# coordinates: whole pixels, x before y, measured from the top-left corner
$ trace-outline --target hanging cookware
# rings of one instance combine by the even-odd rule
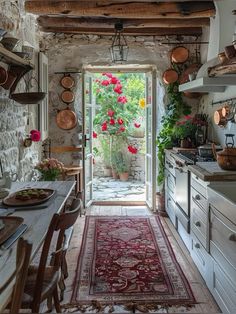
[[[222,112],[222,108],[217,110],[216,110],[214,114],[214,120],[215,124],[219,126],[220,127],[225,127],[227,123],[227,121],[226,117],[223,116]]]
[[[189,59],[189,51],[186,47],[182,46],[177,46],[179,47],[175,47],[171,52],[171,62],[178,64],[181,64],[185,62]]]
[[[64,130],[70,130],[74,128],[76,126],[77,122],[77,118],[75,112],[73,111],[67,106],[68,107],[64,109],[59,111],[58,112],[56,116],[56,123],[58,127]]]
[[[195,75],[198,71],[201,66],[201,64],[197,63],[192,63],[194,64],[189,65],[186,70],[184,70],[180,76],[179,81],[180,84],[182,84],[186,83],[190,81],[190,74],[194,74]],[[202,94],[203,93],[189,92],[184,92],[183,95],[189,98],[197,98],[201,96]]]
[[[63,88],[70,89],[75,85],[75,81],[74,80],[70,75],[71,74],[66,74],[68,75],[65,75],[61,78],[60,83]]]
[[[234,146],[234,134],[225,134],[226,138],[225,142],[226,146],[223,150],[216,153],[215,147],[213,144],[213,151],[219,166],[224,170],[236,170],[236,149]]]
[[[179,76],[178,75],[177,71],[176,71],[173,69],[168,69],[165,71],[164,72],[162,76],[164,83],[168,84],[175,83],[178,79]]]
[[[68,90],[64,90],[61,94],[61,99],[64,103],[69,104],[73,102],[74,100],[74,93],[72,91]]]

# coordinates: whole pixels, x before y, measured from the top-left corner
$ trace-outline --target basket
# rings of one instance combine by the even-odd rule
[[[21,104],[36,104],[40,102],[45,98],[46,94],[45,92],[26,92],[22,93],[15,93],[11,94],[11,99],[12,99],[17,102]]]

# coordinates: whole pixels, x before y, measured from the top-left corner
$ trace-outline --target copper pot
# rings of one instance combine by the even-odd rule
[[[73,102],[74,100],[74,93],[72,91],[68,90],[64,90],[61,94],[61,98],[63,102],[68,104]]]
[[[182,46],[177,46],[179,47],[175,47],[171,52],[171,62],[178,64],[181,64],[185,62],[189,59],[189,51],[186,47]]]
[[[70,74],[66,75],[63,76],[65,77],[62,77],[61,81],[60,79],[61,86],[67,89],[69,89],[73,87],[75,83],[74,79],[70,76]]]
[[[58,127],[64,130],[70,130],[74,128],[76,126],[77,122],[77,118],[75,112],[73,111],[68,107],[66,109],[58,111],[56,118],[56,122]]]
[[[162,76],[164,83],[168,84],[175,83],[178,79],[178,75],[177,71],[176,71],[173,69],[167,69],[163,74]]]
[[[213,144],[213,151],[219,166],[224,170],[236,170],[236,149],[234,146],[234,138],[233,140],[234,134],[225,134],[226,138],[226,147],[221,151],[216,153],[215,147]]]
[[[222,108],[217,110],[216,110],[214,114],[214,120],[215,124],[221,127],[225,127],[227,123],[227,121],[226,117],[223,116],[222,112]]]

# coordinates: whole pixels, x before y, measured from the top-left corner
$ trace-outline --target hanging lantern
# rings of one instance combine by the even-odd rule
[[[122,34],[123,30],[123,24],[120,22],[119,22],[115,24],[115,34],[112,43],[112,47],[111,45],[110,50],[112,61],[112,62],[117,63],[127,62],[128,52],[129,48],[125,39],[124,35]]]

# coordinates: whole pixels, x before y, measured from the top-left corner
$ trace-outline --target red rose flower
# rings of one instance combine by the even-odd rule
[[[129,152],[133,154],[137,154],[138,150],[137,148],[131,145],[129,145],[128,148]]]
[[[121,118],[117,118],[119,119],[117,120],[118,124],[122,125],[123,124],[123,120]]]
[[[102,73],[103,76],[107,76],[108,78],[112,78],[113,77],[112,73]]]
[[[114,118],[111,118],[109,123],[111,124],[109,125],[114,125],[115,123],[115,122]]]
[[[134,125],[137,129],[138,128],[142,125],[139,123],[135,122]]]
[[[93,138],[97,138],[98,135],[97,134],[94,130],[93,132]]]
[[[120,84],[116,84],[116,86],[114,88],[114,92],[118,93],[119,94],[123,93],[122,92],[122,85]]]
[[[41,137],[41,135],[40,131],[36,130],[31,130],[30,133],[30,139],[35,142],[36,142],[40,141]]]
[[[107,129],[107,122],[104,122],[102,125],[102,131],[106,131]]]
[[[118,79],[116,77],[112,77],[110,81],[110,83],[115,85],[116,84],[118,83]]]
[[[115,113],[113,110],[109,109],[107,113],[107,114],[109,117],[113,117]]]
[[[119,96],[117,99],[117,101],[123,104],[127,103],[127,99],[126,96]]]
[[[103,80],[101,83],[101,85],[106,86],[107,86],[111,83],[107,80]]]
[[[123,132],[127,129],[123,126],[120,126],[119,131],[118,129],[119,132]]]

